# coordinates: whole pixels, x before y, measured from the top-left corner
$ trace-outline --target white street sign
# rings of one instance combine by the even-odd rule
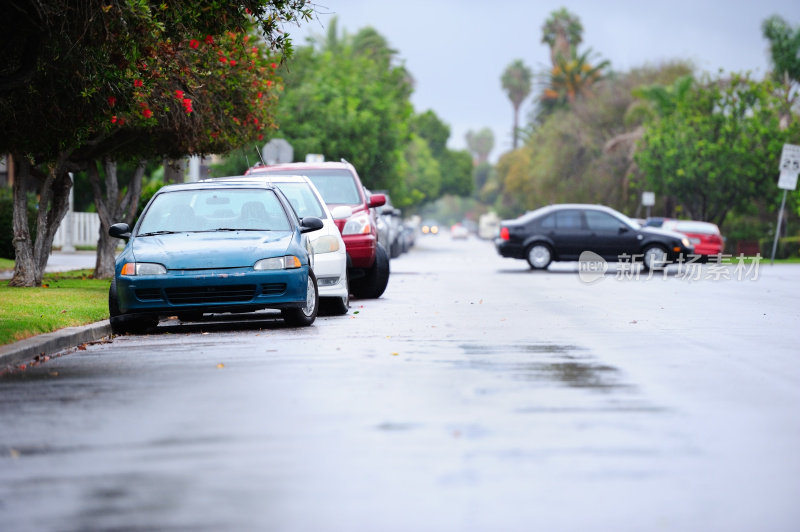
[[[655,204],[655,193],[653,192],[643,192],[642,194],[642,198],[641,202],[643,206],[654,206]]]
[[[780,175],[778,184],[779,188],[787,190],[794,190],[797,184],[798,176],[800,172],[800,146],[787,144],[784,144],[780,163],[779,167],[780,171]]]

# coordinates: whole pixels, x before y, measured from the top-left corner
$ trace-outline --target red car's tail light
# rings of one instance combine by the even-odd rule
[[[510,236],[509,231],[507,227],[503,226],[500,230],[500,237],[501,239],[506,241],[510,240]]]

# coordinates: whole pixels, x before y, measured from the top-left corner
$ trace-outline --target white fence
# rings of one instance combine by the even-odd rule
[[[77,246],[96,246],[99,238],[100,222],[98,214],[89,212],[68,212],[62,221],[56,233],[53,243],[53,247],[67,248]],[[70,224],[71,226],[71,240],[70,237]]]

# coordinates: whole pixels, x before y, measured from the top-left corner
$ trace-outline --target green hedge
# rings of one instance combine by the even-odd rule
[[[13,244],[13,194],[11,189],[6,187],[0,187],[0,258],[15,259],[15,252]],[[35,238],[36,226],[36,209],[30,200],[28,203],[28,219],[31,236]]]
[[[800,236],[794,236],[792,237],[787,237],[779,238],[775,254],[775,259],[784,259],[794,257],[800,257]],[[761,256],[767,258],[771,258],[774,239],[772,238],[760,240]]]

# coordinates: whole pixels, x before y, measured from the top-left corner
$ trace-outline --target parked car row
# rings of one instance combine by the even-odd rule
[[[196,320],[205,313],[251,312],[263,309],[278,309],[289,326],[311,326],[320,311],[332,314],[346,314],[351,294],[362,299],[381,297],[389,280],[389,257],[378,237],[378,208],[387,203],[385,194],[371,194],[364,188],[353,165],[343,162],[295,163],[251,168],[245,175],[165,186],[154,195],[133,228],[125,224],[113,224],[108,234],[128,241],[117,258],[115,276],[109,290],[110,320],[114,333],[141,332],[157,325],[161,317],[175,315],[182,320]]]

